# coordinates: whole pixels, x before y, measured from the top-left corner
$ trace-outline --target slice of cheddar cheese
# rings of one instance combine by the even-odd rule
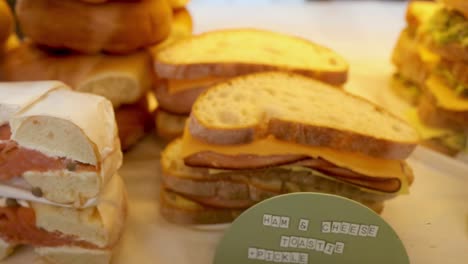
[[[402,183],[408,180],[404,170],[403,161],[379,159],[357,153],[338,151],[329,148],[306,146],[288,142],[280,141],[272,136],[252,142],[253,143],[238,145],[225,145],[227,146],[209,144],[193,138],[186,127],[184,132],[182,144],[182,157],[184,158],[195,153],[206,151],[210,151],[222,154],[228,155],[249,154],[265,156],[270,155],[283,155],[292,154],[307,155],[314,158],[322,158],[340,167],[346,168],[359,173],[373,177],[387,179],[398,178]]]

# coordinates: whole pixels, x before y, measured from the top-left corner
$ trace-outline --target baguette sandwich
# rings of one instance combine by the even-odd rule
[[[416,132],[407,124],[377,106],[334,87],[299,75],[277,72],[267,72],[238,77],[224,83],[217,84],[202,94],[196,101],[185,127],[183,137],[174,141],[162,152],[161,165],[163,174],[162,213],[169,220],[177,223],[208,224],[231,221],[245,209],[266,198],[285,193],[305,191],[331,193],[351,198],[379,212],[383,209],[383,201],[407,192],[413,178],[412,171],[404,161],[414,149],[418,140]]]
[[[10,197],[1,191],[0,204],[0,260],[9,256],[18,245],[29,245],[33,247],[36,253],[48,263],[65,264],[69,263],[98,264],[109,264],[112,256],[112,251],[118,243],[124,226],[127,213],[127,197],[122,179],[116,173],[103,190],[96,205],[90,207],[79,209],[61,206],[56,206],[34,200],[25,200]]]
[[[189,115],[193,103],[200,94],[210,86],[236,76],[257,72],[276,70],[299,73],[338,86],[346,82],[348,66],[344,59],[333,51],[306,40],[278,33],[263,30],[247,29],[232,29],[208,32],[179,41],[157,53],[153,53],[155,60],[155,69],[158,77],[162,79],[155,88],[155,93],[162,111],[166,112],[166,116]],[[177,120],[173,120],[169,124],[177,122]],[[166,131],[170,128],[161,128]]]
[[[0,258],[6,258],[18,245],[31,245],[40,256],[49,263],[109,263],[113,249],[119,240],[127,213],[127,199],[123,181],[116,173],[122,162],[122,157],[112,105],[108,100],[99,96],[74,92],[62,83],[54,81],[36,82],[0,83]]]
[[[119,133],[123,150],[128,149],[144,135],[152,121],[152,117],[144,102],[147,93],[153,85],[154,75],[151,65],[152,61],[148,51],[140,51],[132,54],[118,56],[101,54],[91,55],[79,54],[72,52],[59,52],[40,48],[28,41],[23,43],[17,48],[7,53],[1,64],[3,79],[7,81],[22,81],[55,80],[61,81],[78,91],[100,95],[111,101],[114,107],[119,129]],[[135,116],[129,115],[134,112]]]
[[[60,82],[42,82],[0,83],[0,151],[1,155],[0,172],[0,187],[13,190],[20,195],[31,198],[38,196],[42,202],[55,204],[64,204],[77,207],[89,206],[95,204],[98,199],[98,195],[120,166],[122,161],[122,156],[113,109],[109,101],[102,97],[93,95],[74,92]]]
[[[102,4],[96,4],[74,0],[17,0],[16,11],[22,32],[34,42],[54,49],[68,49],[86,53],[97,53],[102,51],[110,53],[126,54],[162,41],[169,35],[171,22],[172,11],[167,0],[115,1]]]

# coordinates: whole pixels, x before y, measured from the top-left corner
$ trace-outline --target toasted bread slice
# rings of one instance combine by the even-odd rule
[[[161,80],[157,82],[154,88],[154,91],[159,104],[159,108],[165,111],[173,114],[184,115],[189,115],[191,111],[192,106],[199,95],[209,88],[209,85],[194,86],[190,89],[186,89],[179,91],[175,93],[171,93],[168,87],[169,83],[165,80]]]
[[[340,56],[329,49],[303,39],[269,31],[250,29],[236,29],[234,30],[223,30],[209,32],[180,41],[163,50],[156,56],[155,67],[156,71],[160,77],[171,79],[197,79],[207,77],[228,77],[260,71],[275,70],[283,70],[302,74],[336,85],[342,85],[347,79],[348,63]]]
[[[165,139],[170,140],[180,136],[183,134],[184,126],[188,116],[184,115],[176,115],[166,112],[162,110],[158,110],[156,114],[155,121],[156,123],[157,135]]]
[[[170,190],[162,188],[161,191],[161,195],[160,210],[163,217],[169,221],[178,224],[205,225],[212,224],[229,223],[236,219],[245,209],[227,208],[222,208],[209,206],[199,203],[196,201]],[[363,204],[380,214],[383,210],[384,206],[383,202],[376,202],[368,201]]]
[[[200,225],[215,224],[231,222],[244,211],[241,209],[227,209],[204,206],[196,202],[169,190],[161,188],[160,211],[163,217],[169,221],[178,224],[191,224]]]
[[[228,82],[214,86],[199,97],[193,106],[191,116],[188,123],[190,134],[194,137],[209,143],[223,145],[248,143],[267,136],[272,135],[280,140],[305,145],[327,147],[339,150],[354,152],[381,158],[396,159],[405,159],[415,147],[418,140],[417,133],[406,123],[379,107],[363,99],[317,81],[299,75],[276,72],[267,72],[235,78]]]

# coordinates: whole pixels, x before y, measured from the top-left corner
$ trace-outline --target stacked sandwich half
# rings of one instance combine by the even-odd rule
[[[417,109],[408,113],[408,119],[419,132],[426,145],[449,155],[462,155],[468,152],[468,32],[468,6],[461,1],[453,0],[445,0],[443,4],[420,1],[413,1],[408,5],[407,16],[408,27],[401,34],[393,54],[393,60],[398,72],[394,87],[397,92],[412,103]]]
[[[340,89],[300,75],[277,72],[264,72],[238,77],[210,88],[196,100],[182,137],[169,144],[163,152],[161,160],[163,175],[163,189],[161,193],[161,213],[169,220],[177,223],[208,224],[231,221],[244,210],[262,200],[276,195],[293,192],[316,192],[336,194],[353,199],[378,212],[382,210],[384,201],[406,192],[413,179],[412,171],[404,161],[416,146],[418,138],[416,133],[408,124],[369,102],[346,93]]]
[[[167,138],[173,138],[182,135],[184,123],[190,113],[193,104],[197,97],[210,86],[234,77],[256,72],[275,70],[290,72],[294,72],[338,86],[344,84],[347,77],[348,65],[342,57],[331,50],[307,40],[279,33],[262,30],[246,29],[232,29],[208,32],[179,41],[161,51],[155,55],[155,69],[157,74],[161,79],[155,87],[155,93],[159,103],[159,110],[157,114],[157,130],[160,135]]]
[[[103,97],[72,91],[60,82],[46,81],[38,82],[0,83],[0,258],[6,258],[17,245],[32,245],[37,253],[51,263],[109,263],[112,251],[118,242],[126,217],[126,194],[123,182],[117,172],[122,162],[122,156],[112,104]]]
[[[3,62],[0,71],[6,81],[60,80],[78,91],[102,95],[111,101],[116,111],[116,116],[123,149],[127,149],[139,140],[153,125],[151,112],[157,106],[148,104],[147,95],[153,85],[155,77],[152,67],[152,59],[148,49],[179,37],[182,33],[174,29],[173,21],[190,18],[185,9],[173,11],[167,0],[109,1],[59,0],[18,0],[15,8],[21,28],[27,39],[20,47],[9,52]]]

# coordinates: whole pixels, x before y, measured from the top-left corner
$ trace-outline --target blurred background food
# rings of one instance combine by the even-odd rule
[[[154,116],[156,115],[157,103],[151,91],[158,78],[153,69],[152,56],[171,43],[192,34],[192,19],[188,10],[184,8],[188,0],[99,1],[69,0],[21,0],[9,2],[16,15],[18,34],[23,36],[23,42],[19,42],[14,33],[13,17],[5,1],[0,0],[0,13],[6,13],[0,16],[0,29],[5,26],[9,30],[0,30],[6,36],[0,36],[0,42],[6,51],[0,63],[0,78],[5,81],[27,81],[52,79],[61,81],[80,91],[102,95],[110,100],[115,108],[122,148],[126,151],[154,127]]]

